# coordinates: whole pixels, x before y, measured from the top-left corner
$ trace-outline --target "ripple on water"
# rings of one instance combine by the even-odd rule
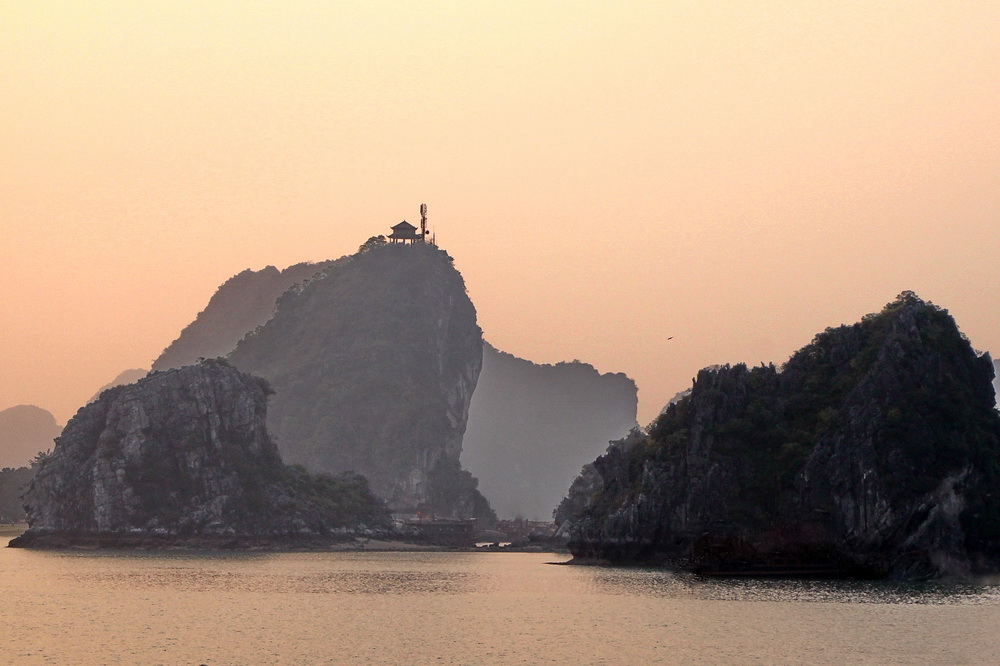
[[[483,586],[484,575],[469,572],[399,571],[381,571],[375,572],[353,571],[317,572],[301,574],[267,574],[175,568],[144,571],[97,572],[66,575],[69,580],[84,586],[100,586],[107,589],[168,589],[181,592],[229,592],[397,595],[410,594],[462,594],[475,591]]]
[[[595,589],[604,593],[724,601],[822,602],[827,603],[967,605],[1000,605],[1000,586],[994,581],[975,583],[960,583],[836,580],[783,579],[757,578],[709,578],[687,573],[679,573],[645,569],[596,569],[591,582]]]

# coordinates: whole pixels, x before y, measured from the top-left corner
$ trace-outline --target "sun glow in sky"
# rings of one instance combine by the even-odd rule
[[[635,378],[640,388],[640,422],[646,423],[703,365],[784,360],[824,327],[855,321],[908,289],[949,309],[977,348],[1000,352],[1000,121],[1000,2],[851,1],[483,2],[13,2],[0,6],[0,294],[0,408],[33,402],[65,420],[119,370],[148,365],[202,309],[218,285],[243,269],[336,258],[428,204],[432,228],[464,276],[486,338],[499,348],[540,363],[577,359]]]

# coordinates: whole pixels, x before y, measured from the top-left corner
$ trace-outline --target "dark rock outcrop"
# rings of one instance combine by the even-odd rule
[[[384,505],[369,494],[363,478],[310,477],[304,470],[284,466],[265,426],[269,388],[265,381],[240,372],[223,362],[213,361],[150,375],[137,383],[108,389],[97,401],[81,408],[66,426],[51,455],[41,465],[25,496],[30,529],[11,545],[20,546],[72,545],[102,538],[114,546],[158,537],[160,543],[186,543],[212,537],[265,539],[277,543],[348,532],[355,529],[386,529],[391,525]]]
[[[309,279],[342,259],[317,263],[300,263],[280,271],[272,265],[258,271],[247,269],[228,280],[220,286],[205,308],[192,323],[185,327],[178,338],[167,347],[152,365],[152,370],[165,370],[193,364],[200,358],[214,358],[228,354],[246,333],[263,324],[273,315],[276,298],[294,285]]]
[[[858,323],[822,332],[782,368],[734,366],[699,372],[690,396],[672,405],[650,427],[648,435],[617,443],[593,463],[602,489],[576,509],[570,547],[575,556],[623,561],[656,561],[685,566],[756,573],[780,570],[914,578],[961,575],[997,569],[1000,554],[1000,416],[994,408],[992,359],[975,353],[948,313],[906,292],[882,311]]]
[[[368,478],[374,491],[396,512],[431,512],[440,517],[489,517],[489,506],[475,488],[475,479],[458,465],[471,399],[482,365],[482,336],[462,279],[448,254],[431,245],[374,245],[323,272],[321,276],[280,296],[272,319],[242,339],[228,359],[240,368],[266,378],[276,389],[268,424],[286,460],[323,472],[355,471]]]
[[[52,448],[54,438],[58,436],[62,428],[57,424],[54,416],[46,410],[33,405],[20,405],[0,411],[0,468],[26,466],[38,453]]]
[[[636,426],[637,390],[634,381],[623,374],[600,373],[591,365],[579,362],[540,365],[497,350],[488,344],[484,347],[482,372],[471,403],[468,426],[462,448],[462,463],[480,480],[480,488],[500,517],[549,521],[566,488],[583,465],[604,451],[608,443]]]

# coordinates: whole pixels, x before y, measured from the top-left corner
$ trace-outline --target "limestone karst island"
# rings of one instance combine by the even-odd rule
[[[11,546],[276,549],[353,547],[375,542],[412,547],[510,549],[569,549],[575,561],[653,565],[714,575],[928,578],[967,577],[1000,568],[1000,416],[995,408],[994,362],[972,348],[948,312],[908,291],[856,324],[825,329],[781,366],[721,365],[705,369],[644,429],[636,421],[636,384],[624,374],[602,374],[582,361],[541,366],[485,343],[461,274],[428,231],[425,205],[419,227],[404,221],[363,243],[356,254],[325,262],[242,272],[227,281],[140,380],[110,387],[78,411],[55,440],[54,448],[3,484],[23,491],[23,510],[30,528]]]

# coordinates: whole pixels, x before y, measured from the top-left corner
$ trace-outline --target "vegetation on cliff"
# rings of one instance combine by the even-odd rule
[[[470,401],[482,365],[482,336],[463,281],[447,253],[431,245],[385,245],[373,239],[360,252],[326,269],[319,277],[280,296],[273,318],[246,335],[228,357],[235,366],[268,379],[276,390],[268,422],[285,459],[316,471],[335,473],[352,471],[368,477],[374,491],[396,511],[429,511],[439,516],[491,518],[472,476],[457,472]]]
[[[636,389],[633,381],[621,374],[601,374],[583,362],[538,365],[486,346],[482,368],[469,406],[468,423],[461,445],[461,464],[473,470],[479,481],[465,474],[444,474],[455,465],[447,464],[433,476],[445,485],[433,490],[435,511],[443,515],[466,514],[472,505],[485,507],[484,494],[505,517],[548,518],[566,486],[583,463],[598,455],[610,441],[635,425]],[[282,302],[285,309],[302,292],[320,288],[310,283],[332,277],[344,289],[359,288],[357,299],[342,295],[321,302],[323,306],[310,314],[300,310],[298,318],[314,317],[317,331],[338,320],[383,317],[383,331],[403,330],[407,323],[404,312],[388,298],[393,292],[402,296],[424,288],[395,273],[354,279],[341,269],[360,255],[375,254],[360,263],[370,270],[379,263],[371,259],[407,252],[411,258],[440,256],[429,246],[387,248],[385,236],[373,236],[361,245],[357,254],[331,262],[295,265],[281,272],[271,266],[259,271],[244,271],[223,284],[198,316],[153,364],[159,370],[194,362],[198,358],[229,354],[246,333],[253,339],[276,312],[276,302],[284,291],[293,290]],[[320,367],[337,367],[341,360],[304,357],[296,362],[291,353],[318,354],[315,336],[300,322],[307,339],[286,350],[286,361],[246,360],[244,351],[233,360],[255,373],[271,378],[281,389],[269,416],[282,451],[291,460],[321,470],[370,470],[377,465],[386,466],[383,453],[368,454],[350,443],[372,437],[375,442],[385,437],[384,433],[364,434],[371,427],[360,424],[349,437],[341,438],[344,414],[322,406],[319,396],[314,414],[299,401],[298,413],[285,416],[285,394],[290,390],[309,397],[314,384],[327,396],[325,384],[366,371],[372,374],[362,381],[362,394],[382,384],[408,414],[400,418],[424,418],[423,411],[437,407],[415,404],[405,393],[412,380],[402,381],[383,364],[366,364],[358,357],[355,368],[346,368],[343,375],[318,372]],[[265,353],[276,357],[280,341],[276,338],[263,345],[247,342],[257,355],[263,347],[275,347]],[[348,405],[348,418],[381,418],[378,413],[367,414],[357,405]],[[337,438],[348,443],[341,455],[322,442],[325,431],[328,441]],[[366,339],[368,347],[399,346],[385,337]],[[421,478],[429,479],[433,464],[419,464]],[[308,430],[309,442],[301,445],[291,439]],[[330,348],[331,354],[343,357],[342,342]],[[447,289],[452,293],[465,290],[460,281]],[[379,492],[392,493],[381,483],[375,484]],[[405,462],[397,469],[399,475],[406,475]],[[402,445],[403,458],[413,459]],[[464,418],[457,412],[456,425]],[[335,398],[347,402],[349,395]]]
[[[0,469],[0,524],[22,522],[26,521],[26,514],[23,504],[22,497],[26,491],[38,468],[48,455],[46,452],[39,452],[28,466],[15,468],[7,467]]]
[[[195,363],[198,358],[212,358],[227,355],[245,333],[264,323],[273,315],[276,298],[295,284],[306,281],[342,259],[317,263],[300,263],[282,270],[269,266],[257,271],[246,269],[222,284],[193,322],[183,329],[177,339],[171,343],[153,363],[152,370],[165,370]]]
[[[994,408],[992,359],[975,352],[947,312],[906,292],[885,308],[853,325],[827,329],[781,367],[724,366],[699,372],[690,395],[669,406],[649,427],[646,435],[614,446],[593,464],[602,485],[575,519],[572,547],[577,554],[616,559],[662,559],[688,562],[713,555],[758,563],[776,560],[831,564],[882,575],[905,577],[959,573],[992,567],[1000,553],[1000,417]]]
[[[325,535],[358,528],[387,529],[392,525],[384,505],[369,492],[365,479],[355,476],[312,476],[302,469],[284,465],[265,427],[269,387],[265,381],[240,372],[222,360],[210,360],[194,366],[153,374],[135,384],[110,388],[95,402],[81,408],[65,428],[50,456],[41,464],[24,497],[30,529],[15,545],[68,545],[82,538],[113,535],[170,537],[182,540],[194,537],[252,537],[282,540]]]

